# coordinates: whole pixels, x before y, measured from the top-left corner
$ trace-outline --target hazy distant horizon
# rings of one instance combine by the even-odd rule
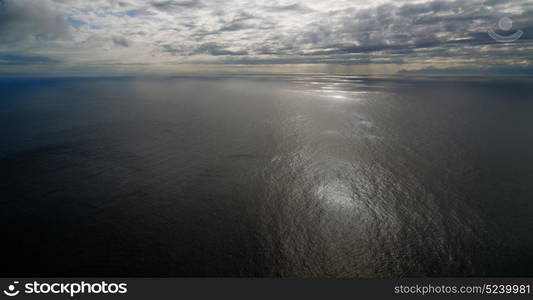
[[[311,77],[326,77],[382,79],[396,79],[398,80],[421,79],[427,78],[429,80],[433,79],[466,80],[474,79],[497,80],[507,80],[520,79],[529,80],[533,77],[528,73],[487,73],[439,73],[441,72],[431,73],[422,71],[420,72],[401,72],[393,74],[374,74],[340,73],[230,73],[207,73],[203,72],[195,73],[153,74],[125,74],[117,75],[95,74],[91,75],[87,74],[81,75],[52,74],[4,73],[0,75],[0,80],[23,79],[33,80],[72,79],[161,79],[184,78],[207,78],[214,77],[225,78],[251,77],[249,78],[268,77],[294,77],[298,76]]]

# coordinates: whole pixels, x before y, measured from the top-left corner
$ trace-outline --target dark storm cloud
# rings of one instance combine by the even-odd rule
[[[265,10],[272,12],[291,12],[308,13],[313,11],[314,10],[306,6],[299,3],[295,3],[293,4],[281,6],[267,6],[266,5]]]
[[[229,23],[220,28],[219,32],[230,31],[236,31],[254,28],[256,27],[254,26],[241,21],[233,21]]]
[[[121,1],[119,1],[118,4],[120,7],[127,7],[131,6],[131,4],[127,2]]]
[[[201,1],[197,0],[188,0],[180,1],[172,0],[169,0],[165,1],[159,1],[151,2],[151,6],[157,9],[162,10],[167,10],[183,8],[199,8],[204,7],[204,5]]]
[[[69,26],[65,20],[64,15],[56,9],[53,2],[46,0],[33,1],[29,0],[0,0],[0,42],[7,43],[23,42],[29,40],[45,40],[58,38],[66,36],[69,30]]]
[[[130,47],[131,44],[129,40],[124,37],[120,36],[115,36],[111,38],[114,44],[119,46],[126,47]]]

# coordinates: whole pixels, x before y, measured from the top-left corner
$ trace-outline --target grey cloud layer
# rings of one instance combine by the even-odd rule
[[[71,0],[0,0],[0,51],[33,51],[35,55],[49,54],[63,56],[55,58],[75,63],[93,63],[114,61],[118,64],[235,64],[255,65],[260,64],[338,64],[345,65],[382,64],[438,66],[485,64],[526,66],[532,63],[533,37],[533,2],[520,0],[450,0],[383,1],[378,4],[373,1],[321,0],[264,2],[243,0],[178,0],[156,1],[126,0],[93,1]],[[503,16],[511,16],[516,29],[521,29],[526,34],[514,44],[500,44],[490,38],[486,32]]]
[[[24,0],[0,0],[0,43],[9,43],[24,42],[30,40],[42,40],[53,39],[66,36],[69,32],[69,27],[66,21],[63,13],[55,8],[52,2],[45,0],[38,1]]]

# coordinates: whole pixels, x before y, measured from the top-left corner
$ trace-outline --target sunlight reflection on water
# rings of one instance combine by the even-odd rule
[[[533,214],[530,208],[533,152],[531,85],[460,82],[388,80],[341,77],[302,77],[253,79],[247,78],[96,80],[60,80],[18,83],[24,88],[12,95],[0,86],[11,103],[0,110],[0,187],[4,209],[0,210],[1,234],[5,239],[4,256],[14,258],[3,265],[7,271],[25,270],[34,274],[108,275],[113,274],[160,276],[234,276],[345,277],[531,275],[533,241],[529,231]],[[58,263],[57,252],[70,259]]]

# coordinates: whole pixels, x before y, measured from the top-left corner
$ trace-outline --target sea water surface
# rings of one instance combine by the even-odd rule
[[[357,277],[432,276],[533,276],[533,85],[531,80],[448,79],[423,79],[323,76],[245,77],[212,77],[65,79],[0,79],[0,200],[1,274],[12,276],[218,276]]]

